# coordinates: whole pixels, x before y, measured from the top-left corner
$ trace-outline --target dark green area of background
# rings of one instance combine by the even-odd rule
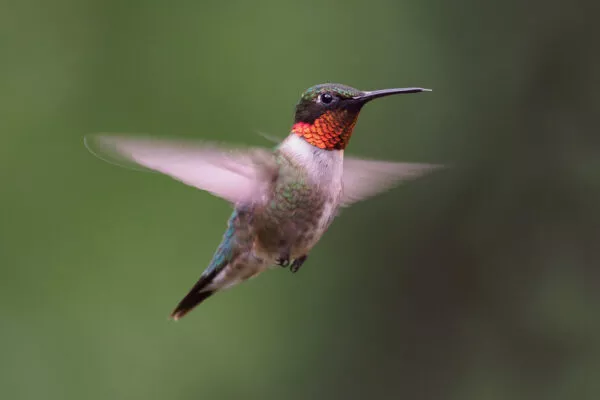
[[[26,0],[0,3],[0,399],[438,399],[600,399],[599,241],[600,237],[600,139],[598,128],[600,93],[597,9],[596,1],[386,1],[57,1]],[[306,87],[329,80],[367,89],[401,86],[430,86],[434,93],[385,99],[365,107],[348,153],[391,160],[450,163],[454,167],[345,210],[296,276],[280,269],[212,298],[178,324],[166,319],[170,311],[204,269],[220,239],[230,209],[223,201],[155,174],[142,174],[112,167],[85,152],[82,135],[92,132],[132,132],[270,146],[257,132],[284,137],[290,126],[295,102]]]

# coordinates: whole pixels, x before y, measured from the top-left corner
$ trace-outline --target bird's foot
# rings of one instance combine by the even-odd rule
[[[296,273],[304,263],[307,259],[308,257],[309,256],[305,255],[294,260],[290,267],[290,271],[293,273]]]
[[[290,264],[289,255],[287,254],[283,254],[276,260],[276,264],[284,268],[288,267]]]

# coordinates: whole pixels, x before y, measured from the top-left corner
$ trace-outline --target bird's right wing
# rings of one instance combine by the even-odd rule
[[[212,143],[181,140],[172,140],[106,135],[86,135],[85,144],[89,151],[103,160],[116,165],[138,169],[139,166],[165,174],[188,185],[207,191],[232,203],[243,203],[257,200],[264,192],[272,179],[270,175],[276,172],[272,153],[264,149],[229,149]]]
[[[403,181],[417,178],[431,171],[442,167],[443,165],[392,162],[386,161],[368,160],[349,157],[344,158],[343,179],[343,189],[341,202],[342,206],[348,206],[354,203],[375,195],[388,189]]]

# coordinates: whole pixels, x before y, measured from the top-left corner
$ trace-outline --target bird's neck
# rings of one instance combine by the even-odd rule
[[[298,121],[292,126],[292,133],[306,141],[309,144],[317,148],[328,151],[337,151],[345,149],[349,141],[358,117],[358,113],[343,109],[326,111],[312,122]]]
[[[307,171],[309,176],[316,182],[320,184],[327,184],[341,182],[343,164],[344,150],[325,150],[312,145],[293,132],[279,145],[278,150],[282,153],[296,165]]]

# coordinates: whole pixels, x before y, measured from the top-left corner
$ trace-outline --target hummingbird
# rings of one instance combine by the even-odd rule
[[[234,209],[227,223],[227,229],[212,259],[198,280],[171,313],[171,318],[178,320],[216,292],[229,288],[272,268],[287,267],[295,273],[305,264],[311,250],[322,237],[342,208],[382,192],[402,181],[418,177],[441,166],[432,164],[402,163],[345,157],[344,152],[349,143],[360,112],[365,104],[375,99],[393,95],[425,92],[431,90],[418,87],[363,91],[341,84],[326,83],[313,86],[303,92],[295,108],[295,117],[289,135],[273,149],[229,147],[215,143],[119,136],[101,134],[86,136],[85,145],[92,153],[108,162],[162,173],[193,187],[206,191],[231,203]]]

